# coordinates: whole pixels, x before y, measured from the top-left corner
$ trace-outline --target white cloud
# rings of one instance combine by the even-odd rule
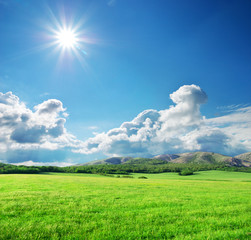
[[[67,132],[64,126],[65,122],[66,110],[61,101],[54,99],[50,99],[34,107],[35,111],[32,111],[11,92],[7,92],[6,94],[0,93],[0,129],[1,133],[0,142],[0,152],[5,152],[20,149],[26,150],[29,149],[53,149],[53,150],[66,147],[76,147],[80,142],[72,135]]]
[[[75,164],[77,164],[71,161],[67,162],[34,162],[31,160],[27,161],[26,161],[18,163],[9,163],[11,164],[19,166],[21,165],[28,166],[52,166],[65,167],[70,166]]]
[[[247,151],[251,151],[251,107],[241,105],[240,109],[236,107],[231,107],[231,112],[224,116],[208,119],[200,113],[200,105],[207,102],[207,95],[199,86],[193,85],[184,85],[169,96],[175,104],[166,109],[159,111],[152,109],[146,110],[142,112],[131,121],[122,123],[120,127],[112,129],[107,132],[99,133],[95,133],[93,137],[88,139],[84,142],[80,141],[73,135],[69,133],[65,127],[66,118],[68,115],[61,101],[54,99],[50,99],[39,104],[32,111],[11,92],[4,94],[0,92],[0,158],[16,163],[20,162],[28,164],[32,163],[45,165],[44,161],[57,162],[59,158],[64,162],[65,157],[73,156],[77,156],[80,161],[88,156],[90,160],[106,156],[150,156],[167,153],[175,153],[191,151],[211,151],[225,154],[234,155]],[[88,129],[95,130],[97,126],[93,126]]]
[[[230,114],[223,116],[215,118],[207,119],[206,118],[205,123],[209,126],[218,128],[220,131],[229,137],[228,146],[228,152],[233,153],[239,149],[240,152],[251,151],[251,108],[250,106],[248,107],[240,108],[233,111]]]
[[[171,100],[176,104],[167,109],[159,111],[155,110],[145,110],[130,122],[125,122],[118,128],[112,129],[106,133],[101,133],[89,139],[82,144],[82,148],[75,151],[85,154],[90,154],[98,152],[102,152],[108,155],[119,155],[148,156],[166,153],[174,153],[190,151],[211,151],[229,154],[237,154],[244,151],[251,151],[251,107],[242,108],[232,111],[231,114],[217,118],[206,119],[206,117],[202,116],[199,107],[207,101],[207,95],[199,86],[193,85],[184,85],[170,95]]]
[[[50,99],[34,107],[35,110],[38,115],[52,115],[57,116],[60,112],[64,112],[66,109],[63,108],[63,106],[62,102],[56,99]]]

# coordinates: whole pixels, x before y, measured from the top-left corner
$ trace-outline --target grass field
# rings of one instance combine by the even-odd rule
[[[68,174],[12,175],[0,175],[0,239],[201,239],[251,239],[251,173],[208,171],[189,176],[180,176],[176,173],[150,174],[135,174],[133,179],[106,177],[97,175],[79,174]],[[138,179],[139,176],[145,176],[149,179]]]

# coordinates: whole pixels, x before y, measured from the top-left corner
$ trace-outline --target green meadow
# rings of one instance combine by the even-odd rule
[[[188,176],[180,176],[176,173],[150,174],[133,174],[133,178],[111,177],[89,174],[74,174],[58,173],[31,175],[25,174],[0,174],[0,239],[131,239],[251,239],[251,174],[238,172],[205,171]],[[138,179],[143,175],[148,179]]]

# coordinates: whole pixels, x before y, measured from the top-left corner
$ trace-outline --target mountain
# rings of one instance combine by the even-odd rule
[[[178,156],[180,155],[174,154],[161,154],[163,155],[158,155],[152,158],[155,159],[159,159],[164,160],[168,162],[173,160],[180,157]]]
[[[160,164],[164,164],[168,162],[173,163],[183,163],[206,164],[217,164],[226,163],[227,165],[240,167],[243,166],[247,166],[247,167],[251,166],[251,152],[232,157],[216,153],[210,152],[187,152],[189,153],[173,154],[168,154],[158,155],[152,158],[143,158],[121,157],[114,157],[101,160],[93,161],[82,164],[78,164],[78,166],[92,165],[105,164],[149,164],[153,165]]]
[[[150,158],[133,158],[129,160],[123,163],[126,164],[139,164],[143,165],[146,164],[153,165],[166,164],[166,161],[165,160]]]
[[[101,160],[91,161],[86,163],[75,165],[78,166],[95,165],[104,164],[122,164],[126,162],[131,159],[133,158],[130,157],[113,157],[109,158]]]
[[[226,162],[225,161],[231,157],[223,155],[217,153],[209,152],[191,152],[189,153],[174,154],[175,157],[169,161],[167,162],[178,163],[185,163],[210,164],[214,164]],[[157,155],[158,159],[164,159],[158,156]],[[161,155],[159,156],[164,156],[162,155]]]
[[[251,152],[246,152],[248,153],[244,153],[236,156],[234,158],[241,160],[243,165],[249,167],[251,167]]]

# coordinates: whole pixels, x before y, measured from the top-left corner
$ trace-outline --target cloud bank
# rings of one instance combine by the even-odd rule
[[[12,92],[0,93],[0,159],[13,163],[20,162],[30,164],[37,162],[57,162],[77,156],[79,162],[79,155],[88,156],[88,160],[92,160],[99,156],[139,156],[150,157],[158,154],[171,153],[177,153],[191,151],[210,151],[230,155],[236,155],[244,152],[251,151],[251,107],[236,108],[226,115],[215,118],[207,118],[201,115],[200,106],[207,102],[207,95],[199,86],[193,85],[184,85],[170,95],[170,99],[175,103],[165,110],[158,111],[153,109],[146,110],[142,112],[131,121],[122,123],[120,127],[111,129],[107,132],[99,133],[85,141],[81,141],[67,131],[65,124],[68,115],[61,101],[54,99],[50,99],[39,104],[30,109],[16,96]]]
[[[55,150],[61,148],[77,146],[79,142],[75,137],[67,132],[64,126],[67,117],[66,110],[63,106],[62,102],[56,99],[50,99],[34,107],[34,111],[26,107],[24,103],[20,101],[18,97],[11,92],[7,92],[6,94],[0,93],[0,129],[1,133],[0,142],[0,152],[7,152],[21,150],[46,149]]]
[[[207,95],[199,86],[193,85],[184,85],[170,95],[170,99],[176,104],[167,109],[159,111],[151,109],[142,112],[130,122],[124,122],[119,128],[115,128],[105,133],[101,133],[83,143],[82,148],[75,151],[85,154],[90,154],[98,152],[102,152],[110,156],[122,155],[143,156],[152,156],[165,153],[177,153],[191,151],[209,151],[232,155],[247,151],[251,151],[251,107],[241,108],[234,111],[232,113],[222,117],[208,119],[200,114],[200,106],[207,102]]]

